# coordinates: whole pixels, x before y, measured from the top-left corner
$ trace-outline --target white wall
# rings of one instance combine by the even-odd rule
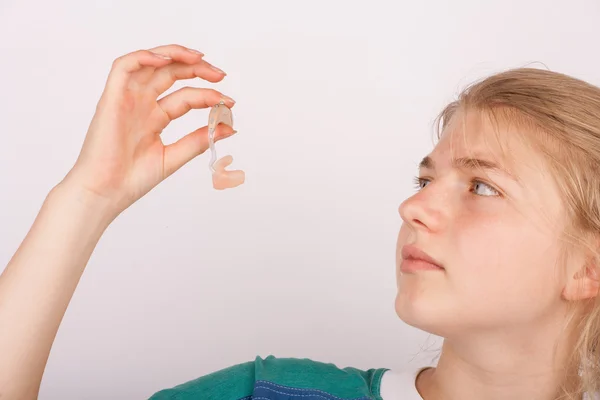
[[[297,1],[99,1],[95,3],[71,0],[24,2],[0,0],[0,134],[0,265],[5,266],[28,230],[48,190],[62,178],[76,158],[113,59],[126,52],[176,42],[205,52],[207,59],[228,72],[228,78],[215,86],[238,101],[233,113],[238,135],[217,145],[219,155],[233,154],[235,167],[246,170],[247,182],[237,189],[220,192],[212,190],[206,154],[191,162],[118,218],[99,243],[70,306],[53,348],[41,390],[40,399],[143,399],[158,390],[260,355],[307,357],[344,366],[410,368],[435,356],[433,350],[410,362],[429,336],[398,321],[394,311],[395,288],[394,249],[400,222],[396,207],[413,192],[411,180],[419,160],[432,148],[432,119],[462,86],[476,78],[504,69],[539,63],[600,85],[600,58],[598,54],[600,3],[594,0],[570,1],[568,6],[551,6],[547,0],[484,2],[479,0],[397,1]],[[167,143],[206,123],[207,111],[193,111],[170,126],[163,134]]]

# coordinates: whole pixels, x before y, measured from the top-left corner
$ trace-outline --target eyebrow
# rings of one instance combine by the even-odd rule
[[[517,178],[503,167],[496,163],[491,161],[477,158],[461,157],[453,160],[452,167],[458,169],[467,169],[472,170],[478,168],[480,168],[491,171],[504,174],[516,181],[519,182]],[[435,170],[435,164],[433,160],[430,156],[425,156],[419,164],[419,168],[427,168]]]

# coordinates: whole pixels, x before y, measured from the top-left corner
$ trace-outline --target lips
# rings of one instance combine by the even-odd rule
[[[417,261],[419,266],[423,267],[424,265],[426,268],[428,263],[431,268],[443,269],[442,264],[414,245],[406,245],[402,247],[401,255],[403,260],[412,261]],[[417,269],[422,269],[421,267]]]

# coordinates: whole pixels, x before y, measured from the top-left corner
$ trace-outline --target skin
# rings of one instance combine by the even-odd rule
[[[228,107],[233,107],[235,101],[215,90],[187,87],[156,100],[179,79],[200,78],[213,83],[221,81],[226,74],[202,59],[204,55],[178,45],[169,45],[128,54],[115,60],[88,131],[79,157],[65,178],[50,191],[29,232],[0,277],[0,399],[36,399],[38,394],[43,372],[58,328],[89,258],[105,230],[119,214],[188,162],[208,149],[207,127],[203,127],[166,146],[162,143],[160,133],[173,120],[193,109],[211,107],[223,100]],[[222,139],[234,133],[231,126],[219,125],[214,140]]]
[[[424,399],[528,399],[555,400],[560,385],[564,380],[566,359],[573,345],[576,332],[571,328],[561,335],[566,322],[568,303],[596,297],[599,285],[596,270],[585,253],[572,254],[564,270],[557,267],[561,246],[559,234],[566,225],[559,189],[551,176],[545,172],[544,160],[533,150],[519,141],[517,127],[499,126],[502,143],[493,139],[494,126],[482,112],[461,110],[452,120],[429,157],[433,161],[420,169],[421,184],[417,192],[401,204],[399,212],[403,222],[397,241],[397,285],[396,311],[400,318],[411,325],[445,338],[437,368],[428,369],[419,375],[416,386]],[[402,246],[412,243],[442,264],[445,269],[404,273],[400,270]],[[461,157],[474,157],[498,163],[520,182],[500,171],[454,166],[452,160]],[[499,144],[512,156],[512,163],[502,157]],[[554,348],[558,343],[555,359]]]

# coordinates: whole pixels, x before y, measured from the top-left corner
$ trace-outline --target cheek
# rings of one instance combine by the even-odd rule
[[[502,218],[479,220],[469,224],[463,224],[460,233],[456,235],[456,257],[457,269],[454,274],[450,274],[456,295],[461,296],[461,302],[467,302],[471,304],[478,304],[481,312],[493,311],[502,319],[508,318],[527,319],[544,312],[559,299],[560,289],[556,265],[559,254],[556,238],[548,232],[544,232],[520,218],[504,215]]]

